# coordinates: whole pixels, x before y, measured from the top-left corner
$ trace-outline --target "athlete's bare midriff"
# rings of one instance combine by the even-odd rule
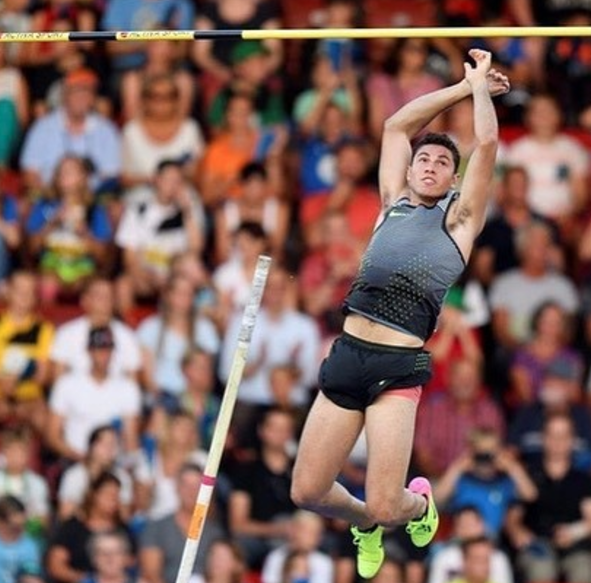
[[[383,324],[371,320],[359,314],[351,313],[346,316],[343,330],[348,334],[369,342],[391,346],[419,348],[423,346],[424,342],[420,338],[391,328]]]

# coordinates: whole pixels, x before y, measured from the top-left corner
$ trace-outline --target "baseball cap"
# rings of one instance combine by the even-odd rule
[[[574,359],[564,358],[557,358],[549,363],[545,370],[545,376],[550,377],[559,378],[565,380],[579,382],[581,378],[581,368],[578,363]]]
[[[87,86],[96,87],[98,84],[98,76],[94,71],[88,68],[82,68],[69,72],[64,79],[64,84],[66,87],[83,86]]]
[[[113,333],[110,327],[106,326],[91,328],[88,339],[88,349],[92,349],[113,348],[115,345]]]
[[[231,60],[232,64],[238,64],[253,56],[268,55],[269,52],[265,45],[261,42],[252,40],[253,41],[244,41],[240,42],[234,46],[231,52]]]

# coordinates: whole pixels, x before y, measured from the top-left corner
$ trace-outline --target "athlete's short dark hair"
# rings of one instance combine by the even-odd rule
[[[442,146],[449,150],[452,155],[454,166],[454,173],[458,170],[461,156],[457,146],[453,140],[446,133],[440,133],[430,132],[420,137],[413,143],[412,150],[411,162],[413,161],[419,149],[427,145],[437,145]]]

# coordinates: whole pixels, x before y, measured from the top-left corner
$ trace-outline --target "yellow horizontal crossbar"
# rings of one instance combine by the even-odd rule
[[[395,28],[342,28],[328,29],[324,28],[302,29],[211,30],[89,31],[53,32],[0,32],[0,42],[55,42],[90,41],[145,41],[168,40],[178,41],[231,38],[241,38],[247,40],[288,39],[323,39],[327,38],[348,39],[393,38],[478,38],[501,37],[580,37],[591,36],[591,26],[551,27],[529,26],[531,27],[447,27]]]

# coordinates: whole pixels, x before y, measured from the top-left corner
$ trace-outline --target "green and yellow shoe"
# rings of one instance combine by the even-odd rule
[[[411,492],[420,494],[426,497],[428,503],[426,512],[423,516],[417,519],[409,521],[406,526],[406,531],[410,536],[412,543],[417,547],[425,547],[432,541],[437,531],[439,523],[439,518],[437,510],[433,500],[431,486],[428,480],[423,477],[416,477],[409,483],[408,488]]]
[[[382,543],[382,537],[384,529],[382,526],[377,526],[371,531],[362,531],[354,526],[350,529],[353,536],[353,542],[357,547],[357,571],[360,576],[366,579],[370,579],[376,575],[381,567],[385,557],[385,553]]]

